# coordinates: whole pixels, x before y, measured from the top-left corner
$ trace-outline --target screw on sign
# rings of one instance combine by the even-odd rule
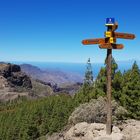
[[[114,18],[107,18],[106,21],[107,31],[104,33],[105,37],[105,38],[86,39],[82,41],[82,44],[85,45],[99,44],[99,48],[103,49],[107,49],[107,67],[106,65],[107,71],[107,116],[106,129],[106,133],[110,135],[112,131],[112,118],[111,95],[111,67],[112,53],[112,49],[123,49],[124,47],[124,45],[122,44],[116,44],[117,38],[126,39],[134,39],[135,37],[135,35],[134,34],[124,33],[119,33],[114,31],[118,28],[118,24],[117,21],[116,23]]]

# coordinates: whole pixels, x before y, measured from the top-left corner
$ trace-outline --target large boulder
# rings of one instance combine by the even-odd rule
[[[94,99],[92,100],[88,103],[82,104],[78,107],[75,110],[71,115],[69,118],[69,124],[75,124],[81,122],[85,122],[92,123],[96,122],[97,123],[105,123],[106,121],[107,112],[106,105],[106,98],[100,97],[96,100]],[[112,110],[113,118],[114,122],[116,120],[122,119],[122,118],[126,113],[127,115],[127,111],[124,108],[120,106],[113,100],[112,103]]]

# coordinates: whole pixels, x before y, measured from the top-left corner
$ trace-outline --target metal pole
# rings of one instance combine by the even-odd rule
[[[110,135],[112,131],[112,114],[111,99],[111,67],[112,53],[112,49],[107,49],[107,117],[106,132],[109,136]]]

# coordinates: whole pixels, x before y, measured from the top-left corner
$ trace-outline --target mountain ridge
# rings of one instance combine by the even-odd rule
[[[70,73],[64,72],[60,70],[48,70],[50,69],[43,70],[39,68],[36,66],[34,66],[30,64],[24,64],[20,65],[21,68],[23,72],[24,72],[32,77],[32,78],[41,80],[42,81],[47,83],[51,83],[53,85],[57,84],[58,85],[66,84],[66,83],[70,84],[81,83],[83,82],[83,78],[79,75],[74,73]]]

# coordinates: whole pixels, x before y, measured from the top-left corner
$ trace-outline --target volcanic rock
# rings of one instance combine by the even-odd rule
[[[21,96],[28,96],[29,92],[32,88],[32,84],[30,79],[31,78],[26,75],[26,74],[22,72],[20,66],[14,64],[6,63],[0,63],[0,101],[12,100]]]
[[[0,83],[2,83],[2,87],[21,87],[29,89],[32,88],[31,80],[30,79],[26,74],[22,72],[20,66],[14,64],[6,63],[1,63],[0,66]],[[4,81],[6,82],[3,82]]]

